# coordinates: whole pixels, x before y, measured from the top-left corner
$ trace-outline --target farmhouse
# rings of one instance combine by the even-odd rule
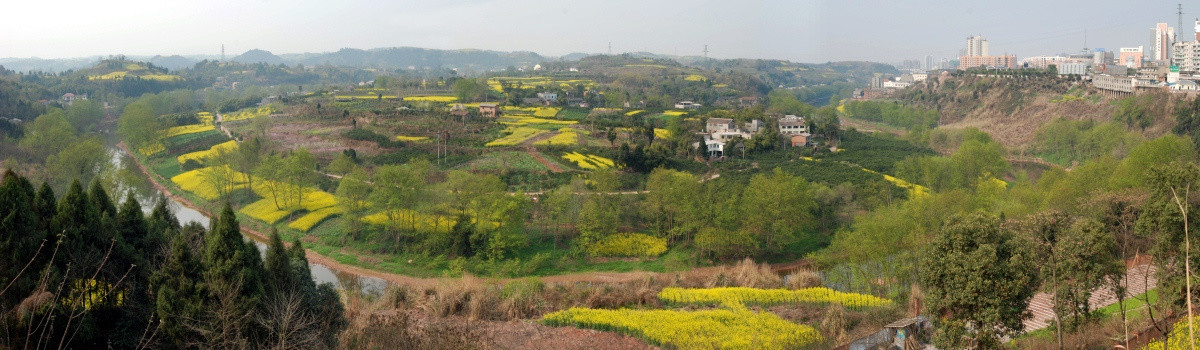
[[[703,106],[692,101],[682,101],[675,104],[675,108],[678,109],[697,109]]]
[[[811,134],[806,133],[791,136],[790,140],[791,146],[796,147],[808,147],[810,144]]]
[[[809,133],[809,129],[806,122],[804,121],[803,117],[799,117],[794,115],[787,115],[779,119],[779,130],[782,135],[789,136]]]
[[[497,103],[480,103],[479,105],[480,115],[484,117],[489,117],[494,118],[499,116],[499,107]]]
[[[706,125],[706,133],[712,133],[723,132],[733,130],[737,130],[737,126],[732,119],[724,118],[708,118]]]

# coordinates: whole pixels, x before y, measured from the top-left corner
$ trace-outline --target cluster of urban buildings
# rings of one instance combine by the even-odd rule
[[[1195,23],[1194,31],[1189,35],[1176,35],[1176,29],[1166,23],[1157,23],[1153,28],[1153,40],[1150,46],[1122,47],[1112,52],[1103,48],[1085,49],[1077,53],[1019,58],[1009,54],[993,55],[990,50],[988,40],[981,35],[972,35],[966,39],[966,46],[955,61],[942,60],[940,64],[935,64],[931,56],[927,56],[924,63],[919,60],[907,60],[896,67],[911,73],[893,77],[876,76],[868,88],[856,91],[854,98],[873,98],[884,95],[889,91],[906,87],[941,71],[977,69],[1009,69],[1028,68],[1043,69],[1054,67],[1060,76],[1078,76],[1105,93],[1128,94],[1146,90],[1167,90],[1175,92],[1200,92],[1200,18]]]

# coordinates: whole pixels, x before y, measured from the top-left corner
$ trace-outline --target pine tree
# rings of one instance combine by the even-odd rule
[[[291,257],[276,230],[272,230],[269,241],[264,263],[267,279],[263,282],[269,295],[276,295],[296,289],[297,285],[292,266]]]
[[[98,179],[94,179],[90,184],[89,193],[89,198],[100,215],[107,215],[110,217],[115,217],[117,210],[111,199],[103,188]]]
[[[54,264],[62,273],[66,273],[68,278],[89,278],[100,267],[109,240],[102,239],[101,225],[98,213],[89,198],[85,194],[79,181],[75,179],[70,186],[67,193],[58,204],[58,210],[54,218],[54,227],[59,230],[60,238],[58,256],[67,258],[56,258]],[[98,248],[99,242],[105,243],[104,251]]]
[[[161,325],[165,341],[181,348],[189,346],[203,345],[201,336],[197,331],[197,326],[202,318],[206,293],[203,288],[202,279],[202,265],[192,254],[191,238],[181,234],[172,240],[170,252],[163,266],[155,274],[152,280],[153,288],[156,292],[155,310],[162,323]]]
[[[231,206],[227,202],[221,215],[214,223],[212,230],[207,233],[204,240],[203,273],[204,281],[209,297],[205,306],[212,314],[210,333],[213,341],[219,340],[235,346],[243,346],[252,334],[251,330],[252,322],[251,313],[256,309],[264,294],[262,281],[263,269],[261,258],[253,244],[243,241],[239,224]]]
[[[39,189],[33,204],[34,216],[38,219],[37,228],[45,234],[50,240],[48,246],[52,246],[57,241],[56,237],[58,233],[53,226],[53,219],[57,212],[57,201],[54,193],[48,183],[43,183]]]
[[[29,295],[35,287],[41,266],[37,262],[48,260],[39,256],[48,255],[50,248],[48,244],[43,244],[45,233],[38,228],[38,221],[33,210],[35,194],[32,186],[28,181],[9,170],[3,176],[0,186],[0,252],[8,252],[0,256],[0,286],[13,285],[4,294],[0,295],[0,312],[10,309],[15,303]]]

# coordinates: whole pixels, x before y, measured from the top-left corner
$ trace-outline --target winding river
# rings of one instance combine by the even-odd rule
[[[115,180],[118,196],[114,193],[114,198],[123,198],[125,193],[130,192],[134,193],[146,213],[150,212],[159,197],[157,191],[151,182],[140,170],[132,157],[120,148],[110,145],[111,163],[117,174]],[[360,293],[366,296],[380,296],[388,286],[388,282],[379,278],[359,275],[345,271],[338,270],[325,265],[310,262],[310,269],[314,280],[318,283],[331,283],[339,289],[349,293]],[[168,196],[169,206],[181,223],[197,222],[208,228],[211,220],[201,212],[187,206]],[[267,247],[266,242],[262,241],[257,237],[243,233],[243,237],[248,241],[252,241],[258,248],[261,254],[265,254]]]

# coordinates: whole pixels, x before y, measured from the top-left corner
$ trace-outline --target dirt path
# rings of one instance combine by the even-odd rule
[[[220,123],[220,130],[227,135],[227,137],[231,138],[232,140],[232,135],[230,131],[226,128],[224,123],[223,122],[223,115],[219,113],[215,114],[214,121],[216,123]]]
[[[532,147],[526,148],[526,152],[531,156],[537,161],[545,166],[553,173],[560,173],[564,171],[559,165],[549,161],[544,158],[539,151]]]

